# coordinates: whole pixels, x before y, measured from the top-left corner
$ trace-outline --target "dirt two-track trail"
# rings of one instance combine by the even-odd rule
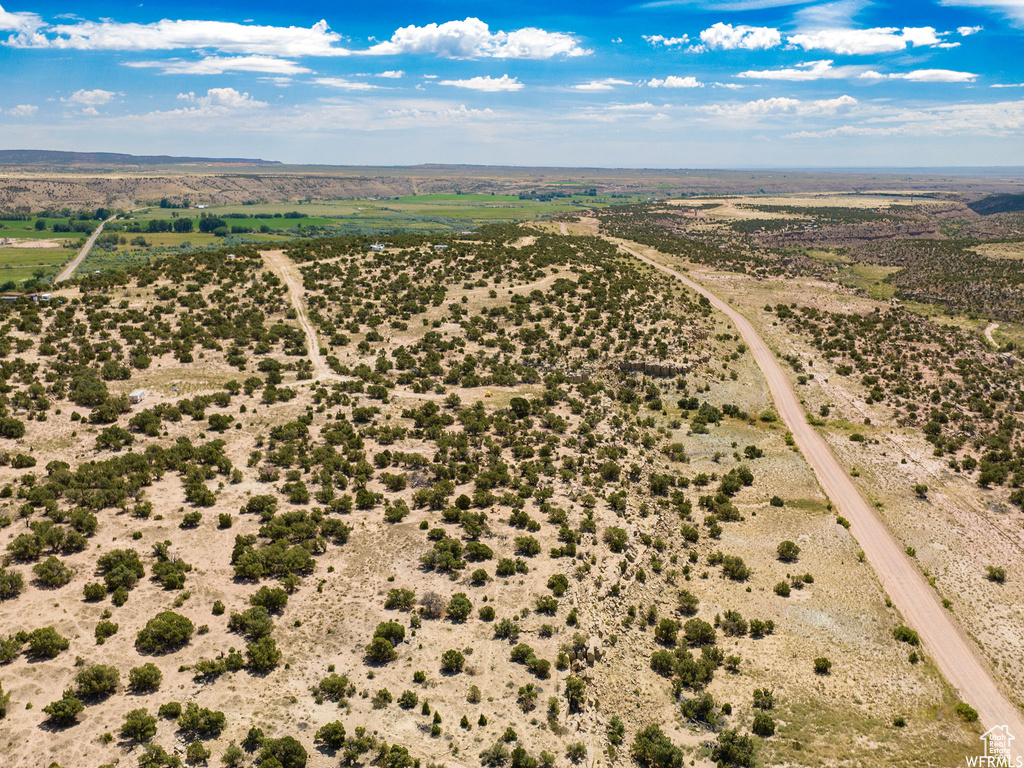
[[[1012,741],[1010,766],[1024,765],[1024,716],[999,687],[971,641],[964,633],[872,507],[868,504],[823,439],[809,424],[802,406],[778,360],[747,319],[707,289],[678,272],[620,244],[627,253],[677,279],[709,300],[714,308],[727,316],[738,329],[766,380],[780,416],[792,433],[796,443],[829,498],[851,525],[851,530],[886,592],[909,625],[918,632],[925,650],[949,683],[957,690],[960,697],[976,709],[984,729],[1005,725],[1016,738]]]

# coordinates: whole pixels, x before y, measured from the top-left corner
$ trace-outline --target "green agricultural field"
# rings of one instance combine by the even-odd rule
[[[36,216],[25,221],[15,220],[0,220],[0,238],[33,239],[42,239],[77,240],[85,236],[81,233],[53,233],[52,228],[55,223],[67,223],[67,218],[51,218],[43,219],[46,223],[46,230],[39,230],[35,229]]]
[[[44,277],[49,277],[56,273],[59,267],[74,255],[75,251],[71,249],[61,248],[34,248],[0,247],[0,285],[12,281],[19,284],[32,277],[37,270],[43,270]]]

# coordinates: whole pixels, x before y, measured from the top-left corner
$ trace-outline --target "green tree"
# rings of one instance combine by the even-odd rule
[[[472,604],[465,593],[456,593],[452,597],[447,606],[447,612],[450,619],[455,623],[461,623],[465,621],[472,612]]]
[[[32,569],[40,583],[49,588],[58,588],[63,586],[70,582],[73,577],[73,571],[67,567],[56,557],[51,555],[44,561],[35,565]]]
[[[120,682],[120,672],[114,667],[109,665],[95,664],[87,667],[78,672],[75,678],[77,696],[85,698],[104,698],[114,693]]]
[[[565,690],[566,697],[570,707],[570,711],[578,711],[582,709],[585,700],[586,686],[585,680],[571,676],[566,679]]]
[[[125,716],[120,731],[122,737],[138,742],[150,741],[156,734],[156,717],[150,715],[145,707],[129,711]]]
[[[684,753],[679,747],[675,746],[656,724],[652,724],[640,731],[636,736],[630,749],[631,756],[644,768],[681,768],[684,764]]]
[[[248,668],[256,673],[265,673],[275,669],[282,656],[281,652],[277,647],[276,642],[271,636],[265,636],[247,645],[246,652]]]
[[[452,649],[444,652],[441,658],[441,666],[443,671],[452,674],[461,672],[464,666],[465,659],[462,653],[457,650]]]
[[[148,662],[140,666],[132,668],[129,673],[129,686],[135,693],[144,693],[157,690],[162,682],[162,672],[155,664]]]
[[[52,627],[44,627],[32,631],[27,638],[29,655],[39,658],[53,658],[69,647],[70,641],[61,635]]]
[[[45,706],[43,710],[55,724],[64,727],[71,725],[77,721],[77,717],[85,707],[70,688],[63,692],[62,698]]]
[[[259,763],[263,765],[273,758],[283,768],[305,768],[308,756],[306,751],[300,742],[289,735],[279,739],[265,739],[259,757]]]
[[[177,650],[189,643],[194,630],[194,623],[186,617],[171,611],[166,611],[158,614],[147,622],[146,626],[138,633],[135,645],[141,652],[156,653],[165,653]]]

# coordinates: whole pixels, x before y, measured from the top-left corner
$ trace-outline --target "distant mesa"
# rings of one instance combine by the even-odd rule
[[[0,165],[11,166],[44,165],[69,166],[83,165],[92,166],[110,166],[139,165],[152,166],[196,163],[226,165],[281,165],[279,161],[245,158],[225,158],[179,157],[163,155],[136,156],[128,154],[100,152],[80,152],[41,150],[0,150]]]
[[[969,208],[980,215],[989,215],[997,213],[1024,211],[1024,194],[1015,194],[1003,193],[990,195],[967,204]]]

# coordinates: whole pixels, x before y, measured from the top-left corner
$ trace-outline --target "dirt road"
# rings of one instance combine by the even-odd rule
[[[267,266],[274,270],[286,284],[300,325],[307,338],[307,353],[314,370],[314,379],[331,379],[338,380],[342,378],[332,371],[320,351],[320,344],[316,329],[309,317],[303,297],[304,293],[303,281],[297,265],[280,250],[262,252],[261,255]]]
[[[727,316],[743,336],[766,380],[779,413],[825,492],[838,510],[851,524],[851,530],[887,593],[908,624],[919,633],[924,649],[961,698],[977,710],[984,729],[1004,724],[1021,744],[1011,747],[1013,758],[1024,756],[1024,717],[996,683],[988,667],[980,658],[976,647],[941,603],[936,593],[927,583],[872,507],[865,500],[823,439],[808,423],[804,410],[779,362],[748,320],[714,294],[677,271],[658,263],[630,248],[619,245],[629,254],[675,278],[709,299],[713,307]]]
[[[78,254],[73,261],[68,264],[58,275],[54,280],[54,283],[59,283],[65,281],[71,277],[77,268],[86,257],[92,248],[102,231],[105,224],[113,219],[110,218],[100,224],[87,240]]]
[[[995,340],[992,334],[999,327],[999,323],[992,322],[988,324],[984,331],[984,335],[987,340],[993,347],[998,348],[999,344]]]

